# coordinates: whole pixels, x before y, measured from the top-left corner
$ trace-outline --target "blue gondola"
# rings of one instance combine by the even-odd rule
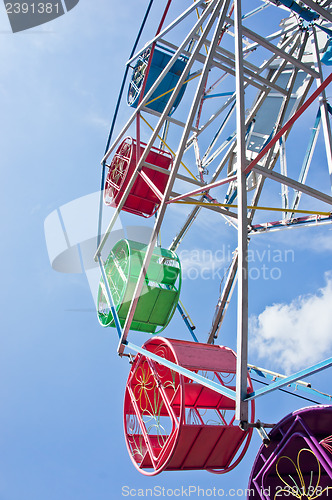
[[[326,65],[331,66],[332,64],[332,38],[330,38],[328,42],[327,48],[322,58],[321,57],[321,62],[325,64]]]
[[[148,102],[147,107],[158,112],[162,113],[167,105],[169,99],[172,94],[171,90],[175,87],[186,65],[188,59],[181,55],[175,62],[155,91]],[[127,102],[132,107],[136,108],[138,104],[145,73],[151,53],[151,48],[147,48],[139,57],[133,70],[132,76],[128,92]],[[147,93],[163,70],[169,62],[175,52],[157,44],[153,52],[152,60],[146,83],[144,95]],[[169,114],[173,113],[179,104],[185,91],[186,85],[185,83],[180,90],[174,102]]]

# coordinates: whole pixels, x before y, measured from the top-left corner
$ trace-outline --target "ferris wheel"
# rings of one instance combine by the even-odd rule
[[[291,465],[306,456],[302,487],[308,487],[307,478],[327,492],[332,487],[331,432],[328,425],[318,425],[312,415],[324,415],[323,421],[330,418],[331,407],[317,407],[292,416],[274,427],[269,435],[255,415],[255,398],[294,383],[311,374],[332,366],[332,358],[287,377],[250,365],[248,358],[248,241],[252,237],[281,229],[332,223],[331,183],[323,189],[306,183],[320,130],[324,140],[326,174],[332,182],[332,140],[330,122],[331,107],[325,94],[332,79],[328,66],[332,65],[332,14],[328,0],[279,1],[201,0],[189,4],[182,13],[169,0],[163,8],[157,29],[149,41],[140,47],[140,37],[147,25],[153,4],[151,0],[126,67],[102,164],[101,197],[99,227],[110,206],[114,208],[107,230],[99,239],[95,259],[99,263],[101,274],[98,296],[98,319],[101,325],[115,328],[119,337],[118,354],[125,357],[134,353],[125,393],[124,414],[125,439],[133,465],[145,475],[155,475],[164,470],[205,470],[221,474],[233,469],[245,455],[254,427],[258,430],[268,451],[260,450],[250,481],[257,489],[256,498],[271,498],[260,493],[271,485],[276,489]],[[207,216],[213,212],[237,232],[237,244],[217,304],[211,328],[204,342],[198,342],[190,317],[180,300],[182,282],[181,261],[176,253],[199,213],[204,211]],[[118,241],[109,254],[104,256],[104,247],[122,210],[134,218],[154,220],[149,244],[125,239]],[[218,344],[218,337],[236,282],[237,286],[237,352]],[[167,209],[172,204],[191,206],[180,218],[168,247],[159,245],[158,236],[163,226]],[[309,142],[296,147],[301,163],[287,162],[287,147],[297,126],[303,123],[312,130]],[[177,309],[183,318],[183,340],[168,338],[167,329]],[[251,372],[274,378],[270,386],[255,391],[250,376]],[[120,105],[124,98],[127,102],[128,121],[117,131]],[[129,340],[131,330],[145,332],[144,346],[138,346]],[[305,111],[314,108],[314,121],[308,125]],[[286,452],[288,459],[279,460]]]

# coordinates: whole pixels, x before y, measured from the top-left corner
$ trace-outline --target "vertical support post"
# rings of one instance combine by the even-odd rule
[[[321,93],[319,100],[320,102],[321,116],[324,135],[326,151],[329,171],[330,177],[331,187],[332,189],[332,139],[331,128],[328,110],[325,88]],[[323,76],[321,63],[319,53],[319,49],[316,31],[315,27],[312,27],[316,57],[316,69],[320,76],[317,80],[317,88],[323,83]]]
[[[242,23],[241,0],[234,1],[235,11],[235,60],[236,82],[236,99],[237,165],[238,203],[238,301],[237,328],[237,361],[236,384],[236,419],[244,422],[248,422],[248,402],[244,401],[247,396],[247,374],[248,342],[248,263],[247,252],[248,248],[247,211],[247,201],[246,178],[245,171],[246,165],[245,142],[245,117],[244,113],[245,109],[243,67]]]
[[[280,163],[280,168],[281,174],[287,176],[287,165],[286,156],[285,141],[284,136],[282,136],[279,141]],[[281,184],[281,188],[282,206],[285,210],[283,213],[283,218],[286,219],[287,217],[287,210],[289,206],[288,199],[288,186]]]

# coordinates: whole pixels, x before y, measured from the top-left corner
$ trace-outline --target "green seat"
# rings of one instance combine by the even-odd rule
[[[156,247],[153,252],[146,276],[131,325],[131,330],[144,331],[152,334],[161,332],[168,324],[172,317],[178,302],[181,286],[181,268],[178,256],[171,250]],[[108,281],[121,326],[123,327],[125,322],[146,252],[147,248],[144,244],[128,240],[120,240],[112,249],[105,264],[105,270]],[[101,277],[98,294],[98,318],[101,325],[115,327],[115,323],[108,302],[103,278]]]

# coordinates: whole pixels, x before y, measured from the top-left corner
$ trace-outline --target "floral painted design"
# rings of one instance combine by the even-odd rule
[[[321,480],[321,466],[319,461],[313,451],[304,447],[298,453],[296,463],[290,458],[286,456],[281,456],[278,460],[276,466],[276,472],[283,485],[278,487],[273,500],[275,500],[283,496],[282,494],[290,498],[296,498],[300,500],[314,500],[322,497],[322,495],[330,490],[332,491],[332,487],[327,487],[323,488],[320,484]],[[316,464],[315,470],[311,470],[309,484],[305,481],[304,474],[300,464],[309,459],[313,460]],[[280,474],[281,462],[285,467],[285,462],[289,462],[287,469],[291,472],[284,477]],[[304,458],[306,454],[308,458]],[[309,458],[307,454],[311,455]]]
[[[169,427],[170,423],[170,419],[168,415],[165,416],[165,404],[160,392],[159,387],[153,374],[145,362],[137,370],[135,378],[135,384],[133,388],[133,392],[135,399],[138,404],[142,420],[148,435],[156,441],[151,442],[152,448],[158,450],[164,446],[169,436],[169,430],[165,427]],[[173,389],[173,382],[169,384]],[[167,383],[163,383],[164,387]]]

